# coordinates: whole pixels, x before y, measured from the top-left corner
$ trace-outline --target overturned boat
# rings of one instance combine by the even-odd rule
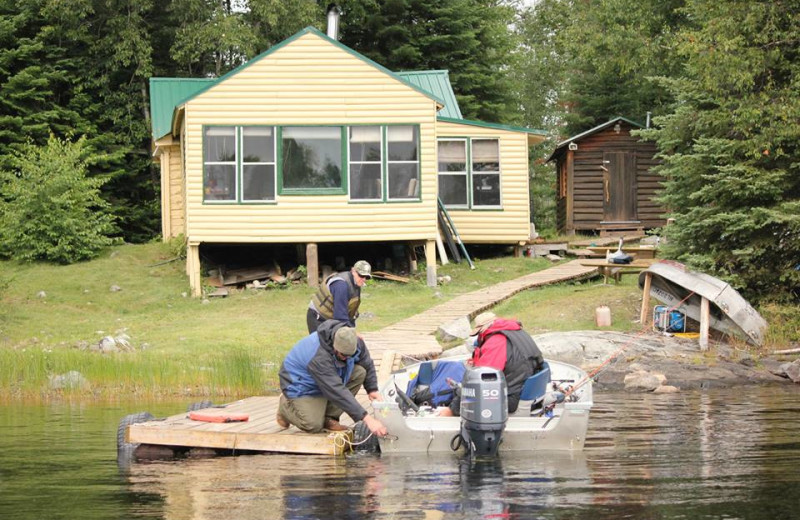
[[[725,282],[708,274],[692,271],[682,263],[671,261],[662,261],[652,265],[640,273],[638,283],[640,288],[645,288],[645,278],[650,275],[650,294],[673,309],[681,312],[696,321],[701,322],[701,303],[704,298],[709,301],[709,327],[725,334],[737,337],[758,346],[763,343],[767,327],[767,323],[753,307],[733,288]]]
[[[593,402],[592,381],[583,370],[571,365],[555,361],[546,361],[543,369],[529,378],[523,387],[517,411],[508,414],[505,381],[502,371],[486,368],[468,368],[460,385],[461,399],[460,417],[438,415],[435,407],[416,404],[407,394],[410,382],[420,379],[421,374],[432,374],[443,363],[466,363],[468,357],[451,357],[414,364],[393,373],[380,389],[383,399],[371,402],[375,414],[386,426],[390,434],[379,440],[381,454],[450,452],[463,450],[470,455],[491,456],[505,452],[530,452],[542,450],[583,450],[590,412]]]

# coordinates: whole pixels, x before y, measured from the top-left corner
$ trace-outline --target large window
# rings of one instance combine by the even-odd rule
[[[248,127],[221,126],[204,128],[204,174],[203,201],[210,203],[235,202],[270,202],[275,200],[275,140],[273,127]]]
[[[342,127],[282,127],[282,177],[284,190],[342,189]]]
[[[419,127],[415,125],[366,125],[362,126],[208,126],[203,128],[203,200],[207,203],[244,203],[275,202],[278,195],[349,194],[349,200],[356,202],[416,201],[420,195]]]
[[[448,138],[438,140],[438,172],[439,196],[447,207],[458,208],[496,209],[501,207],[499,140],[482,138]]]

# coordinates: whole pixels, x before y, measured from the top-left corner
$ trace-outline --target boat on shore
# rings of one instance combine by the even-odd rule
[[[493,449],[501,454],[505,452],[531,452],[543,450],[557,450],[578,451],[583,449],[588,425],[589,413],[593,404],[592,383],[586,372],[577,367],[557,361],[546,361],[547,374],[534,374],[528,382],[539,376],[533,385],[525,384],[517,411],[508,415],[506,408],[499,411],[490,409],[498,402],[467,399],[466,381],[462,390],[461,417],[441,416],[431,406],[411,406],[406,391],[411,381],[420,374],[424,364],[430,364],[429,369],[435,369],[438,363],[465,363],[468,357],[462,356],[422,362],[408,366],[391,374],[379,389],[383,398],[372,402],[374,413],[386,426],[391,434],[379,440],[381,454],[439,453],[457,451],[462,445],[470,453],[470,430],[482,430],[481,417],[502,424],[502,431],[488,441]],[[491,371],[502,376],[502,372],[487,368],[472,379],[492,379],[490,383],[495,384]],[[477,407],[471,421],[465,417],[465,400]],[[474,392],[479,396],[494,394],[497,385]],[[500,412],[507,414],[504,421],[496,419]],[[501,392],[505,392],[505,381],[503,377]],[[472,371],[466,370],[465,381]],[[501,406],[506,406],[504,393]],[[527,391],[538,385],[539,390]]]

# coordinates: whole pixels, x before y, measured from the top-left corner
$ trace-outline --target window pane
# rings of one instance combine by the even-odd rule
[[[232,162],[236,160],[236,148],[235,127],[205,127],[204,133],[205,162]]]
[[[382,200],[382,192],[381,169],[380,164],[351,164],[350,169],[350,196],[351,200],[363,199]]]
[[[350,162],[371,161],[381,161],[381,127],[373,126],[368,127],[351,127],[349,131],[350,149]]]
[[[204,200],[236,200],[236,194],[235,173],[236,169],[235,165],[205,165],[205,172]]]
[[[438,141],[438,172],[466,172],[466,141]]]
[[[334,188],[341,187],[342,148],[340,127],[284,127],[282,134],[283,182],[284,188]]]
[[[389,161],[416,161],[418,157],[417,152],[417,135],[418,131],[416,126],[387,126],[388,154]]]
[[[274,150],[273,127],[242,127],[243,147],[243,162],[274,162],[275,155]]]
[[[242,196],[243,200],[253,201],[260,200],[275,200],[275,190],[274,165],[243,165],[243,192]]]
[[[415,199],[419,198],[419,190],[418,169],[416,163],[410,164],[403,163],[399,164],[388,164],[388,199]]]
[[[495,172],[499,171],[499,141],[495,139],[473,139],[472,144],[472,154],[473,158],[472,165],[473,172],[478,171],[490,171]]]
[[[473,206],[500,206],[500,176],[497,174],[473,174]]]
[[[441,175],[438,177],[439,185],[439,197],[446,206],[467,206],[467,175]]]

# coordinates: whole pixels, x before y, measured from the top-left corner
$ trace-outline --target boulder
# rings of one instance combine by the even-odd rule
[[[790,379],[795,383],[800,383],[800,359],[791,363],[786,364],[785,371],[786,376]]]
[[[676,393],[680,391],[677,387],[669,385],[662,385],[657,388],[652,392],[658,394],[672,393]]]
[[[661,386],[662,382],[656,375],[645,371],[637,371],[626,375],[624,379],[624,385],[626,390],[640,389],[647,391],[652,391]]]
[[[460,339],[465,339],[469,337],[471,332],[471,327],[469,319],[465,316],[463,316],[447,324],[438,327],[437,334],[441,341],[448,342]]]
[[[49,376],[49,387],[54,390],[71,389],[79,389],[88,388],[89,383],[80,372],[75,371],[71,371],[64,374]]]

